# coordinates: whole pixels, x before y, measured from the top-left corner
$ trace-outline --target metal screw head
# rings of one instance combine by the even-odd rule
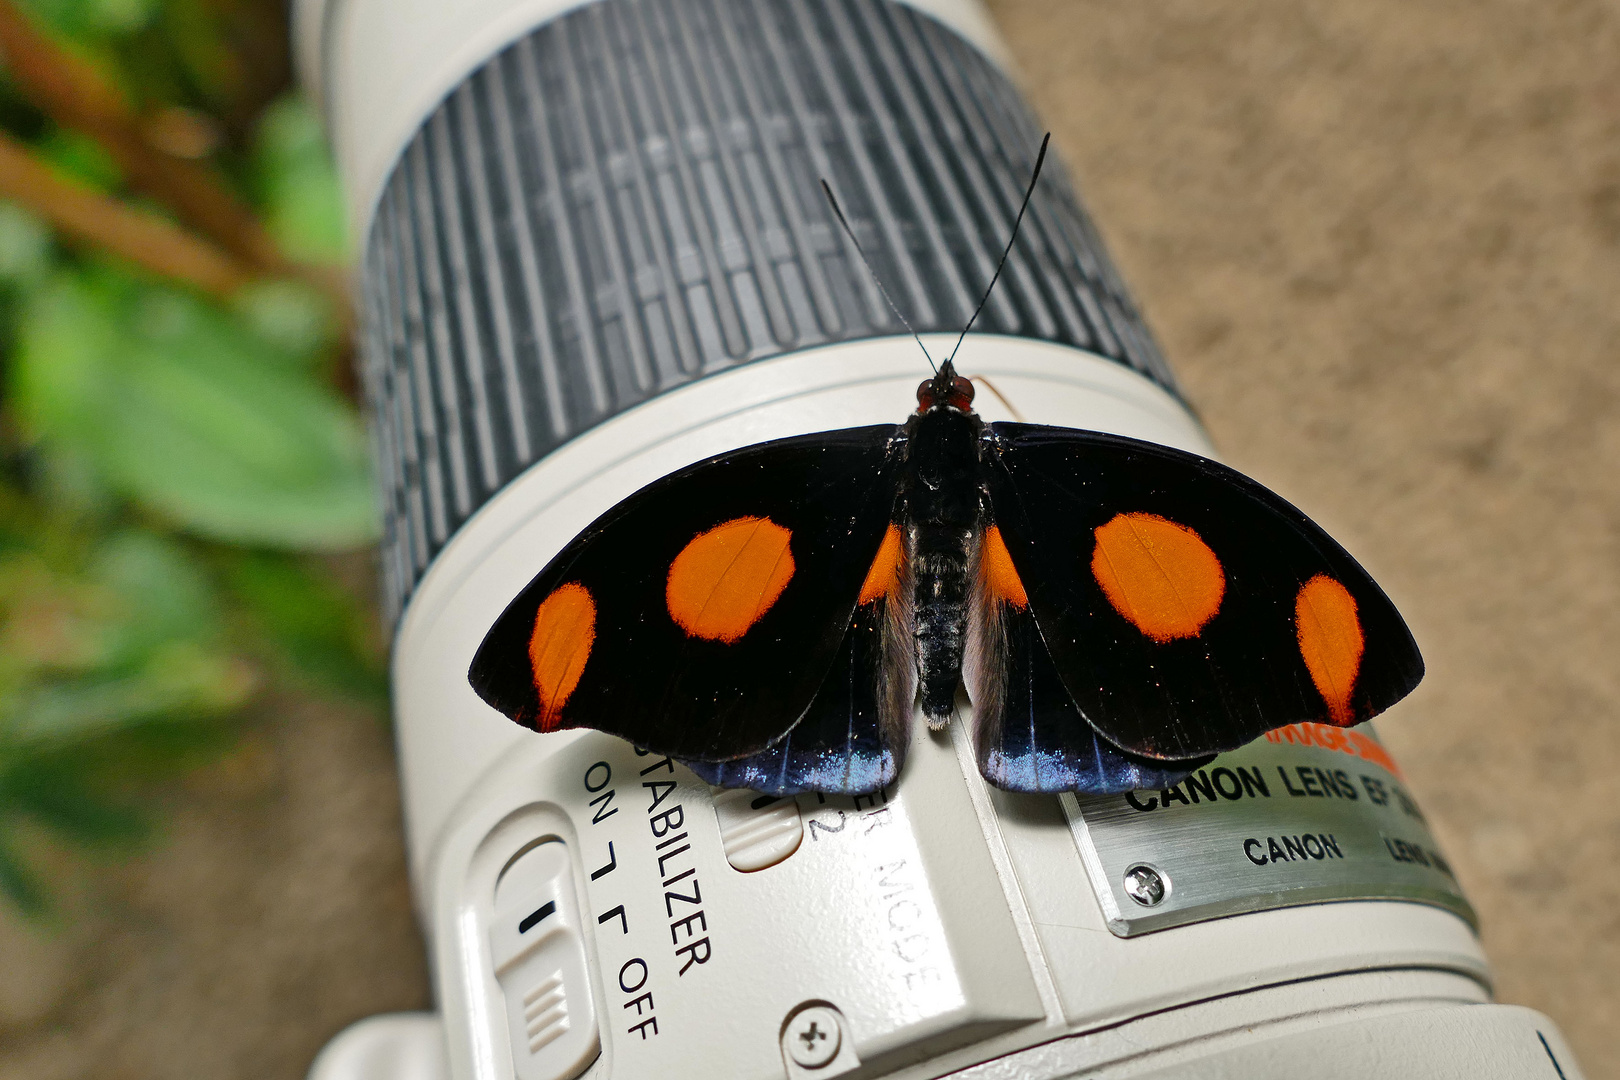
[[[783,1033],[784,1049],[793,1062],[806,1069],[817,1069],[826,1066],[837,1056],[841,1043],[841,1029],[837,1014],[827,1007],[813,1006],[796,1013]]]
[[[1125,872],[1123,883],[1125,892],[1137,903],[1146,907],[1156,906],[1163,901],[1169,891],[1169,883],[1167,878],[1154,868],[1145,864],[1138,864],[1131,867]]]

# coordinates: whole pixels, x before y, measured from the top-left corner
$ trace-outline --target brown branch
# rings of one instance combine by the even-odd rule
[[[66,178],[35,158],[21,143],[0,132],[0,197],[10,198],[43,216],[61,231],[77,239],[102,248],[162,276],[175,279],[222,298],[228,298],[254,277],[250,270],[220,249],[159,217],[135,209],[76,180]]]
[[[0,0],[0,56],[16,82],[32,101],[58,123],[77,130],[94,139],[114,158],[132,185],[168,206],[181,220],[248,265],[264,273],[298,276],[316,280],[307,269],[292,264],[281,254],[250,209],[242,204],[210,168],[163,153],[147,141],[138,116],[94,67],[50,38],[11,0]]]

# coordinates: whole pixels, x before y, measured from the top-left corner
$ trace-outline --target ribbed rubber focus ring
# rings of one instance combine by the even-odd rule
[[[568,439],[639,402],[720,369],[812,346],[902,332],[834,220],[818,185],[827,177],[896,304],[918,331],[959,332],[988,282],[1029,175],[1042,132],[1015,86],[983,53],[931,18],[889,0],[604,0],[555,19],[514,43],[469,77],[429,116],[394,167],[365,241],[363,364],[384,497],[386,603],[396,619],[432,559],[465,520],[516,475]],[[1175,392],[1174,381],[1057,162],[1049,160],[1012,257],[976,329],[1070,344],[1116,360]]]

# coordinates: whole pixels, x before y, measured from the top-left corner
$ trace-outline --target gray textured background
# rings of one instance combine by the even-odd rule
[[[1559,1021],[1592,1078],[1620,1076],[1620,818],[1613,772],[1620,759],[1620,544],[1620,412],[1620,302],[1620,9],[1598,0],[1224,4],[1179,0],[1140,5],[1074,0],[996,0],[993,5],[1035,101],[1168,355],[1227,457],[1315,514],[1372,569],[1407,613],[1431,664],[1425,685],[1382,726],[1480,912],[1502,999],[1541,1008]],[[0,918],[0,1078],[298,1078],[328,1035],[363,1014],[425,1004],[425,971],[406,900],[387,732],[362,716],[292,706],[267,712],[239,753],[172,794],[175,811],[165,843],[125,868],[63,868],[77,885],[77,926],[43,937]]]

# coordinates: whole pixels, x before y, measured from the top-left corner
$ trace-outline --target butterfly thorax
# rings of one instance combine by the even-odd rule
[[[918,391],[923,408],[907,422],[907,457],[901,484],[898,517],[903,526],[913,585],[913,608],[921,704],[931,726],[938,728],[952,717],[956,691],[961,679],[975,556],[978,546],[983,507],[979,454],[983,424],[967,405],[960,394],[928,398],[932,380]]]

